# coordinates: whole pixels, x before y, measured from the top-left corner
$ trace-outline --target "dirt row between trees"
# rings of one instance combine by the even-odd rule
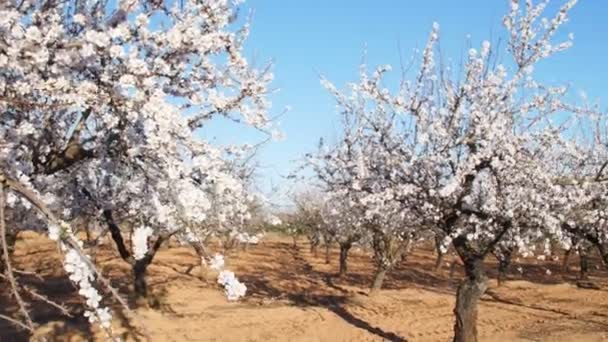
[[[349,258],[349,274],[342,278],[336,278],[339,249],[332,249],[332,264],[326,265],[323,256],[313,257],[303,240],[295,250],[290,240],[272,236],[261,244],[227,256],[228,266],[249,287],[246,299],[238,303],[228,303],[209,272],[206,283],[199,279],[200,271],[195,253],[190,248],[174,246],[161,250],[149,271],[151,298],[147,303],[134,303],[152,340],[158,341],[447,341],[452,337],[454,294],[462,270],[458,265],[451,279],[446,264],[439,272],[433,272],[434,256],[431,251],[416,251],[394,271],[388,274],[384,289],[371,298],[366,294],[374,271],[369,255],[360,250],[354,250]],[[528,260],[524,262],[513,266],[509,282],[497,288],[493,280],[488,294],[482,298],[479,314],[479,336],[482,341],[602,341],[608,339],[608,275],[597,270],[592,273],[593,280],[602,286],[600,290],[579,289],[574,284],[576,267],[566,275],[559,273],[559,262]],[[61,270],[61,260],[52,242],[33,234],[23,234],[17,243],[15,257],[16,266],[23,271],[37,271],[46,277],[46,283],[25,274],[21,277],[32,287],[54,299],[64,303],[73,313],[74,318],[63,317],[58,311],[35,301],[34,318],[40,326],[35,337],[46,336],[53,341],[82,341],[94,336],[98,340],[105,340],[102,333],[91,329],[78,310],[80,299]],[[96,260],[123,294],[131,293],[129,270],[112,249],[104,248]],[[129,330],[126,321],[117,314],[114,328],[127,341],[145,340],[143,336]],[[5,322],[0,322],[0,341],[18,341],[26,338]],[[7,294],[2,292],[0,313],[12,312],[16,308],[7,306]],[[517,272],[516,267],[522,267],[523,276]],[[495,270],[495,264],[488,264],[489,270]]]

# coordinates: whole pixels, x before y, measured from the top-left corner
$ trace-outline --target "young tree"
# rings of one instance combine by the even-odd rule
[[[343,115],[345,132],[341,142],[329,149],[324,145],[322,139],[319,145],[319,150],[316,155],[309,154],[306,159],[325,194],[323,211],[322,211],[324,235],[337,242],[340,248],[339,257],[339,277],[345,276],[348,271],[348,254],[354,244],[367,237],[363,224],[364,212],[359,202],[361,194],[356,175],[361,169],[358,164],[358,159],[361,155],[358,150],[361,146],[357,143],[356,124],[348,121],[353,117],[349,115]],[[358,184],[353,187],[353,183]]]
[[[363,229],[359,208],[353,207],[354,201],[343,198],[342,195],[328,194],[325,200],[325,206],[322,212],[324,224],[323,226],[324,234],[329,236],[339,245],[339,266],[338,277],[344,277],[348,272],[348,256],[350,251],[355,244],[360,243],[366,239],[364,227]]]
[[[608,178],[605,174],[608,163],[607,132],[608,127],[605,115],[597,115],[578,117],[574,140],[565,146],[553,162],[553,172],[563,196],[555,199],[552,204],[560,220],[568,240],[562,268],[566,271],[569,256],[573,250],[578,252],[581,263],[581,279],[585,280],[588,261],[588,255],[590,245],[596,248],[604,264],[608,263],[608,251],[606,247],[608,240],[608,226],[606,220],[608,214],[606,210],[608,201]]]
[[[299,193],[294,196],[293,201],[296,206],[294,216],[291,217],[296,221],[298,225],[302,227],[310,243],[310,251],[316,258],[318,255],[318,248],[321,242],[324,222],[321,213],[323,203],[318,193],[309,191]]]

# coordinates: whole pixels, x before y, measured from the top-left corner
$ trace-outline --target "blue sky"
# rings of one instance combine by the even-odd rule
[[[335,103],[319,84],[319,72],[340,87],[357,78],[358,66],[366,49],[368,65],[385,64],[399,65],[399,45],[404,58],[410,58],[414,49],[424,45],[433,22],[439,22],[441,29],[441,47],[445,57],[458,61],[462,53],[466,51],[467,34],[474,46],[504,33],[501,22],[508,5],[506,0],[477,0],[455,1],[431,0],[420,1],[392,0],[308,0],[302,1],[248,0],[240,15],[253,11],[251,34],[246,46],[247,56],[260,64],[271,59],[274,63],[275,80],[273,86],[281,90],[271,96],[274,113],[280,113],[285,106],[291,106],[291,111],[280,119],[281,129],[287,136],[287,140],[267,144],[257,157],[261,165],[259,181],[262,188],[269,189],[270,184],[285,184],[281,177],[289,173],[303,154],[314,150],[319,138],[336,136],[338,131]],[[591,100],[599,98],[603,109],[608,109],[608,88],[604,85],[608,77],[608,68],[605,61],[608,50],[608,1],[581,0],[571,13],[570,22],[563,27],[562,34],[575,33],[574,48],[543,63],[536,68],[537,76],[546,81],[572,84],[571,90],[577,94],[584,90]],[[206,130],[205,135],[210,138],[216,136],[218,142],[255,142],[255,135],[233,129]],[[553,0],[547,13],[553,14],[562,1]]]

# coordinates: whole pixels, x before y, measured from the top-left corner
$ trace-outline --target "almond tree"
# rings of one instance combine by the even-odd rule
[[[137,295],[146,296],[145,272],[156,252],[171,235],[185,232],[188,223],[204,223],[212,206],[209,187],[242,187],[214,165],[223,163],[224,153],[202,139],[196,130],[218,115],[244,124],[269,134],[271,127],[266,115],[269,104],[265,97],[271,76],[267,67],[256,69],[243,57],[242,48],[249,26],[235,27],[237,6],[229,0],[152,1],[126,0],[114,9],[103,0],[81,1],[29,0],[0,3],[0,171],[40,195],[59,220],[70,221],[76,216],[89,215],[105,223],[123,260],[131,266]],[[6,201],[11,211],[28,213],[29,205],[19,197]],[[134,226],[132,251],[127,247],[123,238],[123,224]]]
[[[321,243],[323,227],[324,223],[321,214],[321,210],[323,206],[323,202],[318,193],[309,191],[297,193],[294,197],[293,201],[295,205],[295,212],[292,218],[296,221],[298,225],[302,227],[310,243],[310,252],[316,257],[318,253],[318,247]]]
[[[386,169],[398,175],[399,185],[392,192],[405,192],[424,227],[434,226],[445,233],[445,245],[452,244],[464,265],[465,277],[458,288],[455,312],[454,341],[476,341],[477,302],[488,286],[483,261],[509,233],[520,252],[531,252],[539,237],[566,241],[559,219],[550,204],[561,192],[545,160],[547,155],[554,152],[554,147],[567,137],[557,119],[569,113],[583,114],[587,109],[564,103],[566,87],[544,85],[534,78],[534,66],[540,61],[570,46],[572,37],[561,43],[552,43],[557,29],[566,21],[568,13],[576,1],[567,1],[552,19],[540,19],[547,2],[535,5],[529,0],[521,7],[517,1],[511,1],[510,9],[503,22],[509,38],[508,50],[513,58],[511,62],[500,64],[490,42],[484,41],[478,50],[471,47],[459,73],[435,64],[440,25],[434,24],[429,40],[421,55],[420,66],[412,81],[404,79],[394,94],[382,84],[382,74],[389,68],[381,67],[370,75],[363,71],[360,82],[350,86],[351,94],[344,94],[325,81],[325,86],[336,98],[340,107],[353,112],[366,129],[377,132],[377,146],[385,146],[386,152],[395,155]],[[384,120],[378,121],[370,115],[383,115]],[[374,160],[375,155],[364,155],[364,159]],[[366,99],[366,106],[356,105]]]
[[[360,200],[363,194],[359,186],[359,173],[363,171],[360,161],[362,156],[360,138],[358,130],[359,124],[355,121],[359,118],[344,110],[342,117],[344,130],[341,140],[333,146],[326,146],[321,138],[317,153],[307,155],[307,163],[311,167],[319,187],[324,193],[324,207],[322,213],[324,224],[324,235],[338,243],[340,249],[339,256],[339,276],[345,276],[348,271],[348,254],[352,247],[357,243],[366,241],[369,236],[364,226],[365,207],[361,205]]]
[[[350,250],[357,244],[365,244],[365,240],[367,239],[366,232],[362,226],[361,213],[359,208],[353,205],[352,199],[345,198],[342,194],[335,194],[331,193],[326,195],[325,204],[323,211],[322,210],[324,235],[329,237],[328,239],[335,241],[339,247],[339,267],[338,276],[343,277],[347,275],[348,271],[348,258]]]
[[[586,278],[587,256],[588,245],[595,247],[598,251],[604,265],[608,265],[608,227],[607,222],[608,214],[606,210],[608,202],[608,178],[606,174],[608,163],[608,153],[606,116],[597,114],[583,116],[578,119],[573,141],[563,147],[552,161],[554,176],[563,196],[556,197],[552,204],[561,222],[562,227],[569,238],[564,263],[564,269],[567,265],[567,258],[573,249],[578,250],[581,261],[581,278]]]

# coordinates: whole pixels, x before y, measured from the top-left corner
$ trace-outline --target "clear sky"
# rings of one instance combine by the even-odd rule
[[[240,15],[253,11],[251,34],[246,46],[248,58],[254,57],[257,65],[269,60],[274,60],[275,87],[280,90],[271,96],[274,113],[280,113],[285,106],[291,106],[291,111],[280,119],[281,129],[286,135],[286,140],[267,144],[258,156],[261,167],[259,180],[263,188],[268,189],[270,184],[282,184],[281,176],[288,174],[302,155],[315,150],[319,137],[335,137],[338,131],[335,103],[319,83],[319,73],[324,75],[341,88],[346,82],[356,80],[363,52],[367,50],[367,64],[371,66],[378,64],[391,64],[397,69],[399,64],[399,45],[405,58],[410,58],[414,49],[424,46],[433,22],[439,22],[441,29],[440,37],[442,51],[445,57],[457,61],[466,49],[467,35],[470,35],[472,44],[477,48],[482,40],[494,40],[505,32],[500,22],[509,5],[506,0],[313,0],[248,0]],[[536,67],[537,74],[545,81],[572,84],[571,90],[577,94],[584,90],[591,100],[599,99],[603,109],[608,109],[608,61],[608,0],[581,0],[571,12],[570,21],[563,27],[562,34],[575,33],[574,47]],[[254,135],[239,132],[233,128],[208,129],[204,134],[220,143],[240,141],[255,141]],[[553,14],[563,0],[552,0],[548,13]]]

